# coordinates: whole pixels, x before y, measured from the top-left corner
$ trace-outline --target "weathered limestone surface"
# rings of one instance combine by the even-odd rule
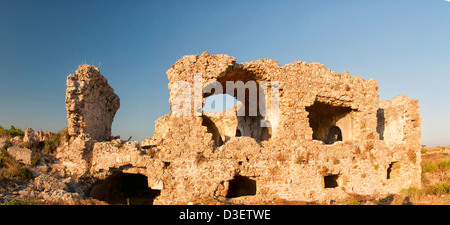
[[[66,176],[83,177],[88,176],[90,165],[90,160],[92,156],[92,152],[93,146],[95,142],[88,136],[84,134],[78,136],[70,137],[69,141],[62,143],[57,149],[56,158],[60,161],[58,170],[61,176]]]
[[[90,123],[98,124],[97,120],[86,120],[82,123],[77,122],[81,106],[67,101],[70,116],[69,123],[73,137],[65,147],[72,155],[59,158],[70,173],[103,180],[117,171],[145,175],[152,190],[161,190],[153,204],[183,204],[200,199],[227,197],[238,203],[252,204],[278,199],[293,201],[316,201],[345,198],[351,195],[386,195],[413,186],[420,186],[420,112],[417,100],[399,96],[387,101],[379,101],[378,85],[375,79],[366,80],[345,72],[340,74],[327,69],[320,63],[294,62],[280,67],[275,60],[265,59],[239,64],[234,57],[223,55],[211,55],[206,52],[201,55],[184,56],[167,71],[169,81],[171,112],[155,121],[155,131],[153,137],[142,141],[141,146],[137,142],[107,141],[110,135],[106,132],[92,132]],[[174,115],[176,109],[184,107],[186,102],[176,101],[184,90],[173,87],[177,81],[184,81],[188,83],[194,97],[194,73],[200,73],[203,87],[209,82],[217,81],[225,85],[226,81],[279,82],[279,118],[272,112],[265,115],[220,117],[204,112],[200,115],[194,115],[194,98],[190,101],[192,111],[191,115]],[[77,90],[86,85],[77,81],[79,85],[68,81],[68,90]],[[102,110],[87,108],[93,112],[92,118],[98,118]],[[267,109],[271,110],[271,96],[265,96]],[[115,100],[106,100],[108,108],[118,110],[113,106]],[[250,101],[244,98],[240,107],[247,107]],[[261,119],[272,126],[265,128],[260,126]],[[335,127],[336,133],[331,133],[331,127]],[[110,125],[109,120],[101,120]]]
[[[114,93],[114,89],[110,87],[107,81],[96,67],[88,65],[80,65],[77,71],[67,77],[66,104],[66,108],[68,112],[68,127],[69,135],[73,136],[77,136],[85,133],[95,140],[100,141],[110,140],[111,134],[111,126],[116,112],[120,106],[120,98]]]
[[[7,153],[15,159],[15,160],[25,164],[30,165],[32,161],[34,153],[33,152],[33,151],[27,148],[23,148],[16,146],[12,146],[14,147],[10,147],[7,149]]]
[[[418,100],[414,99],[409,99],[404,95],[399,95],[390,100],[380,102],[380,112],[379,110],[380,117],[384,118],[384,124],[379,124],[378,128],[383,134],[382,139],[389,143],[395,143],[399,144],[402,143],[417,146],[421,145],[420,144],[419,140],[415,137],[420,136],[420,122],[421,124],[420,114],[418,110],[416,110],[418,106]]]
[[[24,134],[23,142],[34,144],[33,143],[41,142],[50,139],[48,138],[54,134],[51,132],[39,131],[35,131],[31,128],[28,127],[25,131]]]
[[[99,69],[93,66],[87,65],[80,65],[74,74],[71,74],[67,77],[66,104],[68,123],[68,128],[69,140],[62,145],[57,152],[57,157],[61,163],[61,173],[64,175],[70,175],[79,177],[86,176],[89,169],[93,146],[96,141],[105,141],[111,139],[111,127],[116,112],[120,105],[120,98],[114,93],[114,89],[110,87],[105,77],[101,75]]]

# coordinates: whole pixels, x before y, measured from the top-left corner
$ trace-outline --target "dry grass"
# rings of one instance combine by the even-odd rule
[[[421,153],[422,151],[422,183],[421,188],[412,187],[404,190],[393,198],[391,204],[403,204],[426,205],[439,205],[443,204],[447,205],[450,204],[450,155],[448,152],[449,147],[445,147],[427,148],[423,147]]]
[[[0,179],[4,180],[7,179],[29,180],[33,178],[33,176],[26,166],[23,166],[18,162],[12,159],[9,155],[6,150],[8,145],[4,145],[7,146],[3,148],[0,151]]]

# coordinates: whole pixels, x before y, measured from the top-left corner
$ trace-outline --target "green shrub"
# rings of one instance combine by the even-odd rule
[[[5,129],[0,125],[0,137],[8,136],[9,135],[9,131]]]
[[[305,160],[303,156],[297,156],[296,160],[295,161],[296,164],[300,164],[300,165],[305,163],[306,160]]]
[[[437,195],[447,194],[450,193],[450,183],[442,182],[438,182],[436,183],[435,183],[431,190],[431,193]]]
[[[347,205],[360,205],[360,202],[359,201],[355,199],[352,199],[348,201]]]
[[[50,154],[58,147],[58,145],[55,141],[49,140],[45,140],[44,143],[44,147],[45,153]]]
[[[7,165],[7,163],[10,159],[9,155],[6,150],[2,148],[0,152],[0,168],[6,167]],[[1,180],[1,175],[0,178]]]
[[[12,124],[9,130],[5,129],[1,126],[0,127],[0,137],[14,137],[18,136],[22,138],[24,137],[24,131],[19,128],[15,128]]]
[[[31,158],[30,165],[32,166],[36,166],[39,162],[41,158],[40,154],[36,153],[34,155],[33,153]]]
[[[15,128],[12,124],[8,132],[10,137],[14,137],[18,136],[22,138],[23,138],[25,133],[24,132],[24,131],[19,128]]]
[[[0,174],[0,179],[9,179],[13,178],[21,180],[29,180],[34,179],[34,177],[32,173],[28,168],[23,166],[19,163],[11,158],[6,151],[2,151],[0,154],[0,167],[2,170]]]
[[[27,203],[26,202],[14,199],[12,199],[8,201],[1,204],[0,205],[27,205]]]
[[[49,139],[44,141],[44,147],[45,153],[50,154],[58,147],[62,139],[63,140],[68,141],[68,137],[69,137],[67,128],[66,128],[56,133],[49,138]]]
[[[441,169],[450,169],[450,160],[448,161],[443,161],[438,164],[438,167]]]
[[[438,168],[435,164],[434,162],[430,161],[426,161],[426,162],[422,164],[422,171],[425,172],[433,172]]]
[[[5,164],[7,169],[7,173],[5,175],[8,177],[2,177],[5,178],[15,178],[21,180],[30,180],[34,178],[34,177],[31,171],[27,168],[22,166],[17,162],[11,159],[5,159],[6,163]]]
[[[16,176],[18,179],[23,180],[30,180],[34,178],[34,177],[31,171],[27,168],[21,167],[23,168],[20,168],[17,175]]]

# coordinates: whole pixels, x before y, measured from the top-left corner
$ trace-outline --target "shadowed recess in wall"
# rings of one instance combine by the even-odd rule
[[[313,130],[313,134],[312,139],[321,141],[325,144],[332,144],[337,141],[343,141],[350,140],[352,136],[352,128],[353,130],[351,114],[353,110],[349,107],[335,106],[317,101],[316,100],[312,106],[306,107],[306,111],[309,113],[308,117],[310,126]]]
[[[384,140],[385,122],[385,114],[384,109],[381,108],[377,110],[377,128],[376,130],[379,135],[379,139],[382,140]]]
[[[211,134],[212,134],[212,138],[214,142],[215,147],[217,147],[221,146],[224,142],[222,139],[221,135],[218,128],[214,122],[208,117],[204,115],[203,116],[202,126],[208,127],[207,128],[207,132]]]
[[[91,191],[91,197],[103,201],[105,201],[110,204],[133,205],[152,205],[154,199],[160,194],[160,190],[153,190],[150,188],[148,186],[147,176],[140,174],[134,174],[119,172],[115,172],[103,181],[99,183],[94,185]]]
[[[339,175],[326,175],[328,176],[324,176],[324,188],[335,188],[339,186]]]
[[[256,195],[257,188],[256,181],[254,180],[244,176],[236,175],[233,179],[229,181],[229,186],[228,191],[226,197],[229,198],[233,198],[242,196],[255,195]]]

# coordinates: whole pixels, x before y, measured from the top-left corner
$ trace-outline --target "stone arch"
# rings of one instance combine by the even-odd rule
[[[342,133],[341,129],[337,126],[331,126],[328,131],[327,136],[325,143],[326,144],[332,144],[338,141],[342,141]]]
[[[211,134],[212,134],[212,139],[214,142],[215,147],[217,147],[221,146],[224,142],[222,138],[218,128],[214,122],[208,117],[204,115],[201,117],[203,118],[202,125],[203,126],[207,127],[207,132]]]
[[[236,133],[235,136],[237,137],[241,137],[242,135],[241,131],[238,129],[236,129]]]
[[[254,138],[259,144],[262,140],[261,137],[267,138],[267,134],[269,130],[264,128],[264,122],[266,118],[266,109],[265,111],[267,94],[264,90],[266,82],[263,78],[251,71],[241,68],[235,68],[225,72],[218,77],[216,82],[220,83],[223,88],[223,92],[237,99],[240,103],[236,109],[237,127],[241,135]]]

